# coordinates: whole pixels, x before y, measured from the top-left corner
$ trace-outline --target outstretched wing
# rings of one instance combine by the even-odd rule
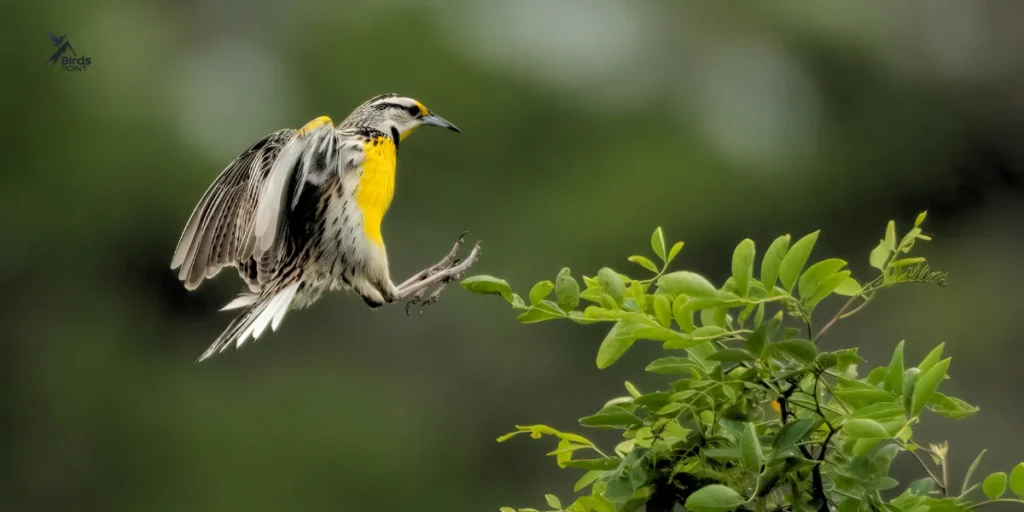
[[[171,269],[180,268],[179,277],[188,289],[194,289],[206,278],[212,277],[225,266],[241,267],[251,254],[244,254],[244,249],[270,174],[285,147],[295,134],[295,130],[288,129],[275,132],[262,139],[236,158],[218,177],[205,193],[192,214],[181,236],[171,263]]]
[[[343,172],[342,164],[354,165],[361,153],[361,144],[347,139],[344,133],[336,130],[328,117],[320,117],[298,130],[280,130],[258,142],[229,165],[209,188],[194,211],[182,235],[171,264],[172,269],[180,267],[179,276],[187,289],[194,289],[206,278],[212,277],[225,266],[234,266],[244,271],[243,276],[254,290],[266,281],[268,272],[277,267],[278,259],[288,257],[284,254],[288,235],[283,212],[294,208],[307,185],[319,187],[333,174]]]
[[[259,203],[245,250],[259,261],[279,242],[283,216],[282,211],[294,208],[307,184],[319,186],[332,174],[340,171],[338,164],[341,145],[340,134],[336,131],[330,118],[323,116],[312,121],[296,132],[282,149],[272,167],[260,194]]]

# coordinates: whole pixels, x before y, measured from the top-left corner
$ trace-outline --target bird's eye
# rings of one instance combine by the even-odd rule
[[[413,106],[406,107],[406,109],[411,116],[415,118],[415,117],[419,117],[422,113],[421,109],[417,106],[415,105],[411,105]]]

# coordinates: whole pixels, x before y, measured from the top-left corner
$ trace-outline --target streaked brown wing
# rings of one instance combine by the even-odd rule
[[[243,269],[252,255],[244,251],[247,240],[251,235],[257,207],[269,174],[282,149],[292,138],[296,131],[290,128],[273,133],[262,139],[236,158],[218,177],[205,193],[192,214],[181,236],[171,263],[171,269],[180,268],[179,277],[188,289],[195,289],[206,278],[214,277],[223,267],[232,266]],[[255,282],[246,279],[252,287]]]

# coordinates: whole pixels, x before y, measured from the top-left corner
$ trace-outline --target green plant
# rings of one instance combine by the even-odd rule
[[[644,392],[626,381],[628,395],[610,400],[598,412],[578,420],[583,427],[622,430],[622,441],[612,450],[603,450],[585,437],[543,425],[517,426],[516,430],[497,439],[501,443],[521,434],[558,439],[552,455],[560,467],[583,470],[574,491],[584,493],[565,507],[556,496],[546,495],[548,508],[572,512],[671,511],[678,503],[693,511],[758,510],[967,510],[998,501],[1024,502],[1020,498],[1000,499],[1008,487],[1018,497],[1024,496],[1024,463],[1008,475],[996,472],[979,484],[970,480],[981,459],[980,454],[956,489],[947,470],[948,445],[919,443],[912,432],[926,410],[957,420],[976,413],[978,408],[937,391],[950,366],[941,343],[915,367],[905,362],[902,341],[897,345],[890,363],[859,376],[857,348],[820,352],[818,342],[840,320],[861,311],[881,290],[910,282],[946,286],[946,274],[931,270],[924,258],[907,256],[918,241],[931,240],[921,232],[924,212],[901,239],[892,221],[868,260],[879,273],[863,285],[852,277],[845,261],[833,257],[807,265],[819,232],[814,232],[792,243],[788,235],[775,239],[766,250],[755,279],[755,242],[743,239],[732,254],[732,276],[719,288],[695,272],[668,270],[684,244],[667,245],[660,227],[652,236],[651,247],[661,264],[639,255],[628,259],[652,274],[640,280],[603,267],[594,277],[583,277],[583,290],[565,267],[554,280],[536,283],[524,301],[503,279],[479,275],[464,280],[461,285],[472,292],[499,295],[516,309],[523,324],[564,318],[581,324],[608,323],[612,325],[597,351],[597,367],[610,367],[638,340],[657,340],[669,354],[651,362],[645,370],[675,379],[662,390]],[[891,461],[902,452],[916,458],[927,476],[903,487],[888,475]],[[815,333],[813,317],[824,299],[834,295],[848,298]],[[977,499],[979,487],[988,500]]]

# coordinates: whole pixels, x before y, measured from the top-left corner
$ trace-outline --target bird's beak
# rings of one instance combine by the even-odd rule
[[[439,116],[435,114],[430,114],[421,118],[422,124],[444,128],[457,132],[461,132],[461,130],[451,123]]]

